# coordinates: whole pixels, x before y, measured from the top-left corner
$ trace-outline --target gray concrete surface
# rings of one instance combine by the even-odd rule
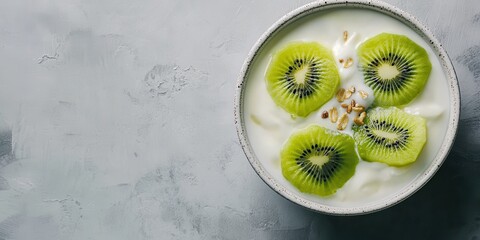
[[[354,217],[333,217],[311,212],[285,200],[267,187],[251,169],[238,143],[233,120],[233,96],[237,77],[246,55],[259,36],[279,17],[309,1],[270,0],[254,1],[182,1],[44,0],[34,1],[20,0],[0,2],[0,239],[24,240],[29,239],[352,239],[480,239],[480,2],[476,0],[449,1],[445,0],[387,1],[415,15],[434,32],[449,53],[459,77],[462,96],[462,112],[458,137],[452,152],[439,172],[426,186],[409,199],[394,207],[371,215]]]

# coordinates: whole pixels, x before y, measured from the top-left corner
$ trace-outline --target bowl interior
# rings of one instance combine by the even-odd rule
[[[458,123],[460,98],[458,88],[458,82],[452,65],[445,51],[431,33],[413,17],[392,6],[381,2],[371,1],[328,1],[308,4],[288,14],[275,23],[257,42],[251,51],[243,67],[238,86],[235,105],[235,118],[240,141],[246,155],[252,166],[261,178],[274,190],[286,198],[298,204],[313,210],[330,214],[341,215],[349,215],[362,214],[380,210],[395,204],[403,200],[420,188],[430,179],[440,166],[446,157],[453,143]],[[255,71],[255,67],[263,64],[263,69],[267,63],[265,54],[275,50],[273,46],[280,46],[282,41],[288,41],[292,40],[287,37],[289,29],[295,28],[322,14],[327,14],[340,9],[373,11],[393,17],[413,31],[418,35],[418,41],[423,41],[428,48],[432,55],[436,56],[445,78],[445,90],[449,96],[447,103],[449,107],[446,117],[447,126],[441,136],[443,140],[439,142],[434,155],[430,156],[430,160],[419,163],[425,165],[416,168],[420,169],[416,177],[405,183],[401,189],[397,189],[386,197],[377,199],[373,201],[343,206],[334,204],[328,201],[318,200],[318,197],[301,194],[286,183],[282,176],[272,172],[258,157],[252,146],[252,142],[247,131],[245,111],[245,92],[250,84],[248,80]],[[300,26],[298,31],[302,31]]]

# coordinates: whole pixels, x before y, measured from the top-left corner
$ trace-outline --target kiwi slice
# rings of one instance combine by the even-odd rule
[[[267,90],[276,104],[291,114],[296,116],[305,117],[313,111],[319,108],[329,100],[334,94],[340,82],[339,74],[332,54],[330,50],[315,42],[293,42],[274,54],[267,70],[266,77]]]
[[[283,176],[302,192],[310,193],[325,196],[335,193],[337,189],[341,188],[355,173],[355,168],[359,160],[355,151],[353,138],[351,136],[332,131],[316,125],[313,125],[293,133],[287,141],[281,152],[281,164]]]
[[[407,104],[415,98],[423,89],[429,77],[431,70],[431,64],[426,50],[414,42],[406,36],[386,33],[382,33],[366,41],[358,47],[358,54],[360,58],[360,67],[363,71],[365,84],[374,90],[375,104],[379,106],[395,106]]]
[[[426,121],[422,117],[411,115],[395,107],[385,108],[378,107],[368,111],[367,116],[364,121],[365,124],[361,126],[353,126],[354,138],[357,144],[358,152],[363,160],[377,162],[381,162],[393,166],[402,166],[416,161],[426,142]]]

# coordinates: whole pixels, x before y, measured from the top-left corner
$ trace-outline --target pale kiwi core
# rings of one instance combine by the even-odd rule
[[[321,167],[326,163],[329,161],[329,156],[321,155],[317,155],[313,156],[308,159],[311,163],[320,167]]]
[[[396,78],[400,73],[400,72],[396,66],[393,66],[387,63],[384,63],[378,67],[378,75],[384,80],[390,80]]]
[[[307,78],[308,68],[309,67],[304,65],[294,73],[294,78],[296,83],[299,84],[304,84]]]
[[[376,136],[378,136],[391,140],[396,140],[400,138],[400,137],[397,133],[393,132],[389,132],[381,130],[376,129],[372,129],[372,130]]]

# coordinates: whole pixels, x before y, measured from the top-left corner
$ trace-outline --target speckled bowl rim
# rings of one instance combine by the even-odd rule
[[[413,16],[389,4],[380,1],[372,0],[354,0],[350,1],[332,0],[327,1],[320,1],[309,3],[285,15],[271,26],[259,39],[255,44],[248,55],[243,65],[238,81],[235,98],[234,115],[235,113],[235,122],[239,139],[244,152],[251,165],[263,181],[274,190],[282,196],[295,203],[312,210],[332,215],[360,215],[375,212],[392,206],[406,199],[427,183],[440,167],[446,158],[454,142],[457,130],[460,111],[460,95],[458,82],[454,68],[446,52],[440,43],[427,28],[422,24]],[[411,184],[401,189],[402,190],[381,202],[377,202],[360,207],[339,207],[329,206],[308,200],[294,193],[283,186],[268,173],[256,156],[249,142],[243,116],[243,102],[247,78],[252,63],[255,58],[269,42],[269,39],[289,24],[301,18],[314,13],[325,10],[345,7],[350,8],[358,8],[369,9],[383,13],[392,17],[404,23],[418,33],[430,46],[437,55],[448,81],[450,96],[450,113],[446,135],[441,147],[434,160],[422,175],[418,176]]]

